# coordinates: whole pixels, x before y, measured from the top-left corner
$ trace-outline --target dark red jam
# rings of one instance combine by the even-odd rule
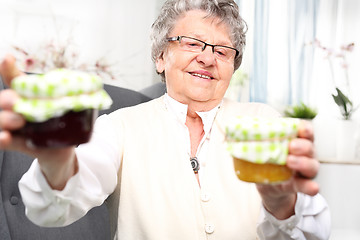
[[[89,109],[78,112],[71,111],[59,117],[52,118],[44,122],[27,122],[25,126],[21,129],[13,133],[15,134],[23,136],[26,138],[28,144],[38,147],[55,148],[77,145],[88,142],[90,139],[93,126],[95,119],[97,116],[97,110],[92,109]]]

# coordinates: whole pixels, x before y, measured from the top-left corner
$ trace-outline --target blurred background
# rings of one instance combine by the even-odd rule
[[[242,66],[234,75],[226,97],[242,102],[255,101],[267,103],[282,112],[289,108],[303,104],[316,111],[316,116],[313,120],[315,132],[316,154],[322,163],[318,180],[322,187],[322,193],[327,199],[332,211],[333,233],[331,239],[360,239],[360,180],[360,133],[359,120],[360,112],[357,108],[360,103],[360,33],[360,0],[236,0],[243,16],[248,25],[247,42]],[[26,0],[0,0],[0,60],[5,54],[10,53],[17,57],[19,66],[25,71],[42,72],[57,65],[97,72],[101,75],[106,83],[139,91],[161,81],[156,73],[150,54],[149,30],[164,0]],[[351,125],[348,131],[350,135],[345,135],[344,122]],[[345,122],[344,107],[350,116]]]

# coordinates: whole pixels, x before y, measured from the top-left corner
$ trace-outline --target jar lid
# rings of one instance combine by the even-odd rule
[[[239,116],[233,119],[226,127],[226,139],[228,152],[233,156],[237,158],[260,164],[269,163],[285,165],[288,152],[288,146],[290,139],[295,138],[297,134],[298,127],[300,120],[295,118],[272,118],[250,117]]]
[[[225,128],[227,140],[234,141],[264,140],[273,139],[277,139],[292,138],[297,135],[297,131],[298,125],[300,120],[296,118],[284,118],[278,117],[274,118],[256,117],[241,116],[237,116],[229,121]]]
[[[14,111],[23,115],[27,121],[36,122],[40,122],[45,121],[53,117],[61,116],[70,110],[75,111],[81,111],[85,109],[105,109],[111,107],[112,101],[110,97],[103,88],[103,84],[101,78],[95,75],[79,71],[64,69],[56,69],[44,74],[37,74],[21,75],[12,80],[11,86],[20,96],[19,100],[15,103]]]

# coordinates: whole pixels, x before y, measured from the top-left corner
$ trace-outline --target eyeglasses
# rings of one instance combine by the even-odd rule
[[[169,41],[178,41],[182,50],[199,53],[205,50],[206,46],[208,46],[212,47],[212,51],[217,59],[224,61],[227,61],[235,59],[238,56],[239,52],[237,49],[228,46],[216,45],[210,44],[195,38],[184,36],[177,36],[175,37],[171,37],[166,39]]]

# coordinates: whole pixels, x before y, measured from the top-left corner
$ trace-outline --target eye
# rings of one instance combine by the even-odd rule
[[[200,44],[194,43],[189,43],[190,46],[198,46]]]
[[[220,51],[216,51],[217,54],[221,56],[225,56],[226,54],[224,52]]]
[[[187,41],[186,44],[188,47],[193,47],[197,48],[200,47],[201,49],[202,45],[200,42],[194,41]]]
[[[224,48],[218,47],[216,48],[215,49],[215,53],[220,56],[227,56],[228,52],[228,50]]]

